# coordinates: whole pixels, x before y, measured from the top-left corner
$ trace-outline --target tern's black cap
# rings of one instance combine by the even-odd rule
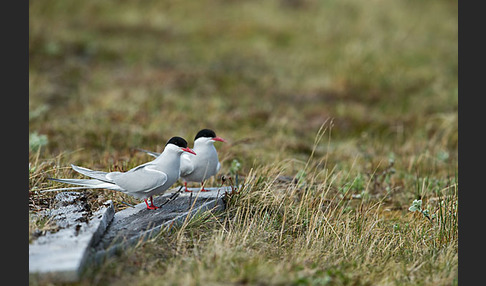
[[[172,137],[166,144],[173,144],[182,148],[187,148],[188,145],[186,140],[181,137],[180,137],[174,136],[176,137]]]
[[[213,138],[216,137],[216,133],[213,130],[209,129],[201,129],[196,135],[194,139],[195,140],[196,140],[201,137],[209,138]]]

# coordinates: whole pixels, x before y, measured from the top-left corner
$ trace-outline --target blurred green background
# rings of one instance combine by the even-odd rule
[[[106,168],[103,158],[111,156],[127,157],[131,146],[160,151],[171,136],[184,136],[191,146],[195,133],[202,128],[211,128],[231,143],[217,146],[227,169],[229,159],[238,158],[246,171],[253,165],[268,164],[286,158],[306,159],[312,151],[317,130],[325,121],[331,132],[331,139],[316,149],[316,154],[338,164],[350,165],[356,157],[388,158],[390,153],[408,163],[423,155],[445,160],[448,173],[457,165],[458,49],[457,1],[325,1],[303,0],[255,1],[29,1],[29,131],[48,138],[40,158],[51,158],[62,152],[69,152],[68,163],[93,164]]]

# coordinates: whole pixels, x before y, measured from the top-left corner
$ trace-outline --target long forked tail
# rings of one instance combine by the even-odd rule
[[[61,191],[65,190],[88,189],[97,189],[101,188],[121,191],[122,189],[118,186],[115,184],[98,180],[96,179],[67,179],[47,178],[50,180],[56,181],[58,182],[76,185],[80,186],[82,187],[74,187],[60,188],[44,190],[40,191],[42,192]]]
[[[161,153],[154,152],[138,148],[133,148],[136,150],[142,152],[144,152],[153,157],[157,158]]]
[[[107,178],[106,175],[109,173],[101,171],[97,171],[82,167],[71,164],[72,169],[77,172],[84,175],[104,182],[113,183],[113,181]]]

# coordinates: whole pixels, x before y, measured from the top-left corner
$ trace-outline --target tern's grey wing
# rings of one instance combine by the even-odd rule
[[[161,153],[154,152],[138,148],[136,148],[136,150],[147,153],[149,155],[153,157],[158,157]]]
[[[150,164],[145,164],[142,166],[140,166],[129,171],[124,173],[118,172],[114,172],[107,174],[107,177],[113,181],[117,185],[124,189],[130,193],[149,192],[163,185],[167,182],[168,178],[164,172],[157,170]]]
[[[183,177],[187,176],[193,172],[194,170],[194,166],[188,154],[183,154],[181,155],[180,170],[180,176]]]

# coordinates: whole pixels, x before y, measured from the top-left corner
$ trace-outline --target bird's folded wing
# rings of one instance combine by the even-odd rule
[[[110,179],[117,185],[124,189],[128,192],[132,193],[143,192],[149,192],[156,188],[162,186],[168,180],[167,176],[164,172],[157,170],[152,166],[148,164],[144,164],[143,166],[140,166],[129,171],[124,173],[116,172],[110,173],[106,176]]]
[[[182,177],[187,176],[190,174],[194,171],[194,166],[191,160],[190,159],[189,155],[185,154],[184,153],[181,157],[180,168],[180,176]]]

